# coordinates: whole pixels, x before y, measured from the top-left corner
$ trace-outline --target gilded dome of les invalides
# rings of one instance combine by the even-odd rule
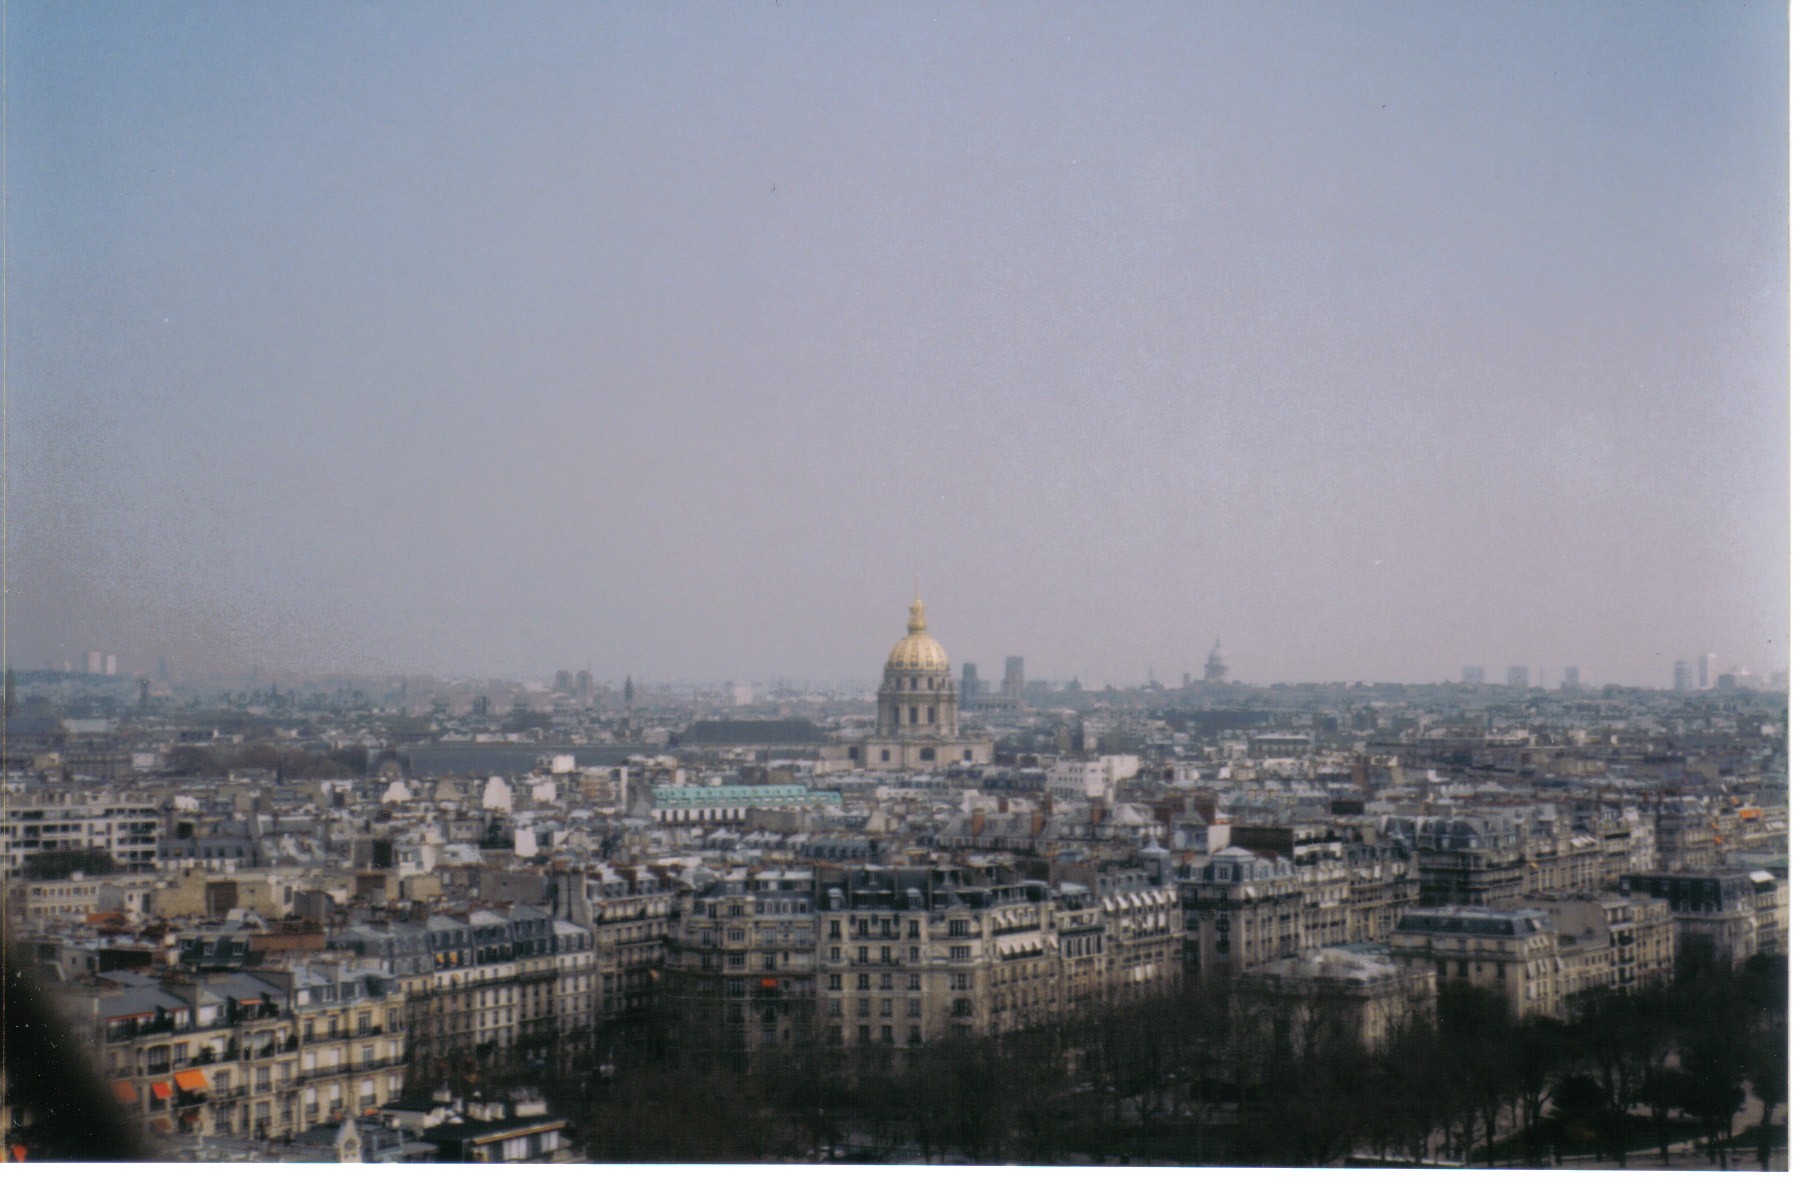
[[[891,651],[885,668],[889,671],[948,673],[950,666],[947,656],[941,645],[926,632],[926,621],[922,599],[915,597],[910,609],[907,636],[899,641]]]

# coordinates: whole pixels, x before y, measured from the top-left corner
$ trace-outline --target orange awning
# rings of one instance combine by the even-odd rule
[[[159,1081],[151,1084],[151,1092],[155,1098],[166,1101],[172,1097],[173,1089],[168,1082]]]
[[[164,1118],[156,1118],[151,1121],[151,1127],[158,1132],[166,1134],[172,1133],[172,1126],[168,1119]]]
[[[205,1074],[196,1068],[177,1072],[174,1077],[175,1085],[184,1092],[203,1092],[209,1088]]]
[[[111,1091],[116,1100],[125,1105],[135,1105],[138,1100],[137,1090],[129,1081],[112,1081],[111,1086]]]

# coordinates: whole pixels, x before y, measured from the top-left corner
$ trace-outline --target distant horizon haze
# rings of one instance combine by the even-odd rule
[[[1767,672],[1790,667],[1788,11],[1774,0],[1727,6],[1656,0],[1450,5],[1407,2],[694,5],[421,3],[75,5],[16,0],[6,10],[6,659],[17,668],[53,666],[99,648],[139,668],[492,671],[543,680],[559,667],[666,680],[875,679],[917,582],[948,657],[998,684],[1006,654],[1024,655],[1029,677],[1120,687],[1199,676],[1215,638],[1245,682],[1454,681],[1463,666],[1581,668],[1587,682],[1667,687],[1680,658]]]

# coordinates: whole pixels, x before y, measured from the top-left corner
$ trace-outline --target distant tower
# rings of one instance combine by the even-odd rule
[[[573,675],[569,670],[563,669],[556,671],[554,678],[555,689],[558,693],[571,694],[574,690]]]
[[[1203,672],[1203,681],[1210,683],[1219,683],[1225,681],[1229,673],[1229,669],[1221,643],[1221,639],[1215,639],[1214,645],[1208,656]]]
[[[972,704],[980,696],[980,689],[977,664],[971,662],[963,664],[960,686],[961,703],[965,706]]]
[[[1716,666],[1716,653],[1707,652],[1700,656],[1698,667],[1698,689],[1703,690],[1713,689],[1713,679]]]
[[[949,677],[950,664],[940,644],[929,635],[922,600],[916,597],[910,608],[907,634],[891,650],[877,698],[876,736],[883,740],[915,737],[953,739],[958,735],[956,694]]]
[[[1022,656],[1010,656],[1005,659],[1005,670],[1001,693],[1004,697],[1012,699],[1021,699],[1024,691],[1024,660]]]
[[[85,672],[90,675],[102,675],[104,670],[103,654],[96,650],[90,650],[85,652]]]
[[[1514,688],[1527,688],[1530,684],[1528,666],[1512,665],[1507,668],[1507,686]]]
[[[104,660],[104,675],[111,677],[116,676],[118,672],[118,663],[116,655],[108,654]]]
[[[1684,659],[1675,661],[1674,668],[1674,690],[1678,693],[1689,693],[1694,689],[1692,671],[1690,663]]]
[[[1486,683],[1486,674],[1484,666],[1471,666],[1463,666],[1461,680],[1463,684],[1480,685]]]
[[[1579,691],[1582,685],[1581,668],[1577,666],[1569,666],[1564,668],[1561,685],[1562,691]]]

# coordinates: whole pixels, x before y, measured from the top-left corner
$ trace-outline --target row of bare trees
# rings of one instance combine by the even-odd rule
[[[1670,1142],[1703,1137],[1725,1167],[1724,1144],[1751,1094],[1761,1100],[1760,1159],[1768,1165],[1774,1107],[1785,1101],[1785,960],[1761,957],[1737,972],[1695,960],[1673,981],[1630,994],[1604,991],[1577,1001],[1568,1020],[1512,1020],[1499,996],[1451,982],[1438,994],[1435,1012],[1398,1023],[1372,1048],[1350,1014],[1319,997],[1250,995],[1227,984],[1190,984],[1177,993],[1014,1034],[944,1040],[919,1048],[792,1046],[733,1060],[645,1038],[607,1055],[607,1076],[550,1081],[551,1089],[578,1121],[590,1155],[608,1161],[733,1162],[830,1160],[956,1162],[1328,1165],[1359,1156],[1388,1160],[1544,1164],[1570,1154],[1602,1154],[1626,1165],[1631,1147],[1657,1143],[1666,1163]]]

